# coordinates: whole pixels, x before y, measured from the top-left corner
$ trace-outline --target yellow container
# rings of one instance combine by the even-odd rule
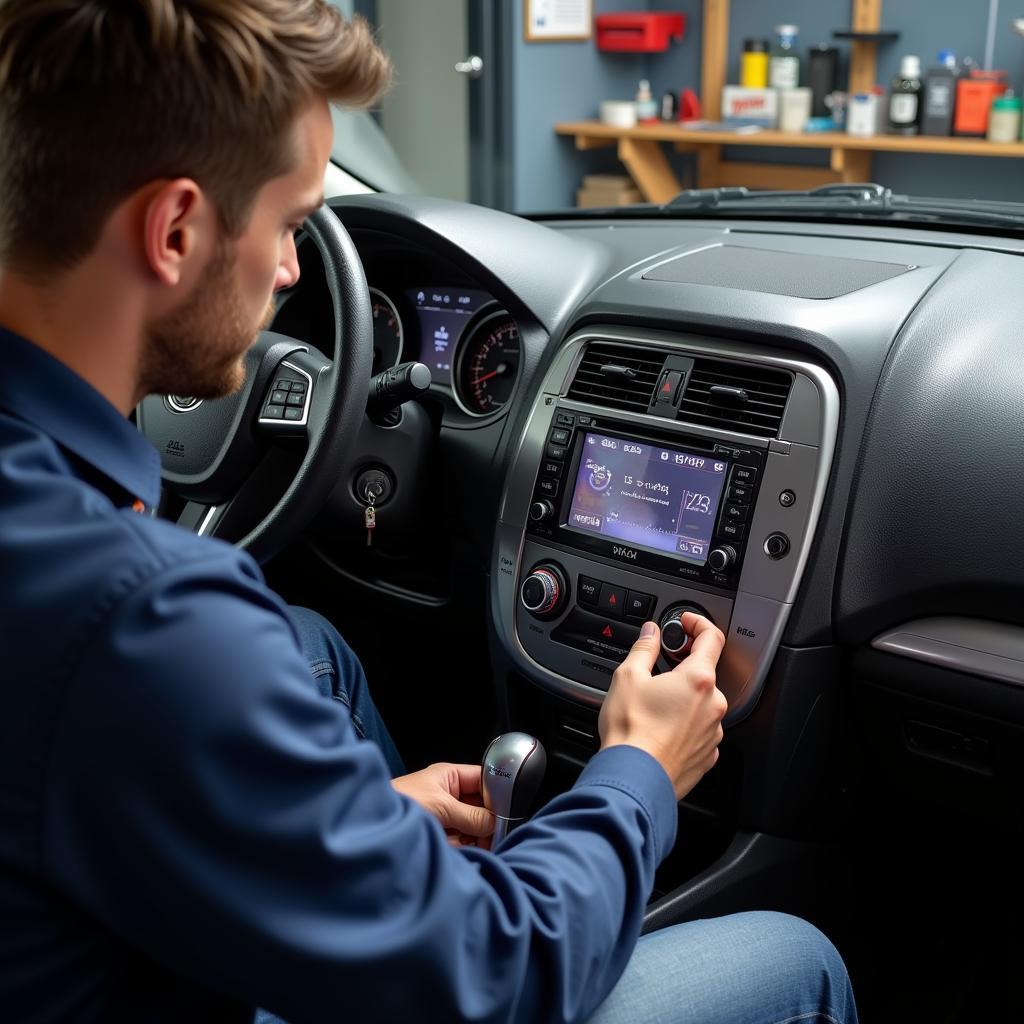
[[[747,40],[744,44],[744,50],[741,55],[740,70],[740,85],[749,88],[766,88],[768,84],[769,45],[767,41],[761,40]]]

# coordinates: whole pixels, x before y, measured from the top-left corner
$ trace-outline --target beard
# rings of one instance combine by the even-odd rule
[[[140,394],[185,395],[203,399],[217,399],[240,390],[245,378],[244,356],[260,332],[269,326],[274,317],[275,307],[272,298],[257,324],[248,321],[234,279],[235,260],[227,244],[220,242],[201,280],[180,307],[149,325],[144,341],[139,368]]]

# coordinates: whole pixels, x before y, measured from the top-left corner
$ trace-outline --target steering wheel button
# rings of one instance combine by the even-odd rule
[[[262,414],[264,418],[273,419],[283,419],[284,408],[280,406],[267,405]]]
[[[288,407],[284,409],[284,419],[293,421],[301,419],[303,410],[301,408],[293,407]]]
[[[271,393],[270,404],[281,405],[286,403],[288,396],[287,392],[280,390],[276,390]]]
[[[293,392],[287,395],[287,405],[292,406],[303,406],[305,399],[303,394]]]
[[[289,390],[291,386],[291,381],[284,379],[280,379],[274,385],[275,389],[285,391]]]

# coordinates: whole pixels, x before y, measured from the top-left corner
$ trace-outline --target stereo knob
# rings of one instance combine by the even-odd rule
[[[551,502],[543,500],[538,500],[531,505],[529,511],[529,517],[532,522],[540,522],[548,518],[552,515],[554,510]]]
[[[683,613],[689,611],[711,619],[705,610],[694,604],[680,604],[672,607],[665,612],[660,622],[663,653],[668,660],[677,662],[686,657],[692,644],[692,636],[686,632],[681,621]]]
[[[551,617],[557,614],[565,604],[568,589],[561,571],[558,567],[550,564],[543,564],[534,568],[522,583],[520,595],[524,608],[537,618]]]
[[[708,563],[715,572],[724,572],[735,563],[737,557],[735,549],[727,544],[721,547],[713,549],[708,557]]]

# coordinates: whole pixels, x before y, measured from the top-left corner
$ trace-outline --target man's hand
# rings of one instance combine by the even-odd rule
[[[480,765],[436,763],[422,770],[391,780],[395,789],[414,800],[441,822],[452,845],[475,845],[489,849],[495,823],[493,814],[483,806],[480,791]]]
[[[708,619],[689,612],[682,615],[683,628],[694,638],[690,654],[670,672],[651,676],[660,650],[660,630],[654,622],[645,623],[640,637],[616,672],[598,719],[603,748],[623,744],[636,746],[650,753],[664,767],[675,788],[677,799],[682,799],[717,761],[719,744],[723,737],[721,722],[729,705],[716,684],[716,666],[724,645],[724,635]]]

